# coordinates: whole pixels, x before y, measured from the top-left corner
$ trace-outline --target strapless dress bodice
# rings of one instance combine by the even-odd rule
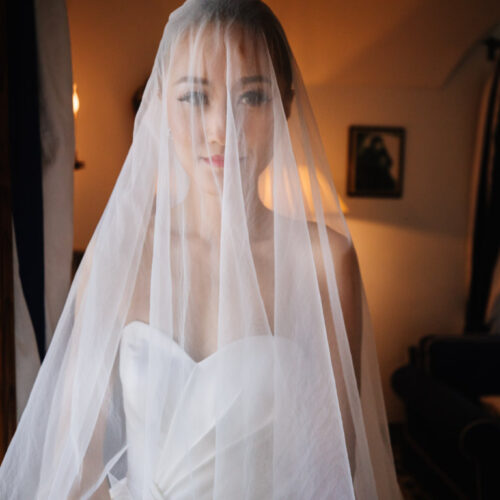
[[[289,349],[289,342],[270,336],[251,336],[228,344],[200,362],[196,362],[171,338],[146,324],[137,321],[125,326],[121,340],[119,369],[123,393],[127,439],[127,477],[111,487],[110,496],[115,500],[124,500],[140,498],[165,499],[238,499],[246,482],[250,481],[256,493],[250,497],[262,500],[272,497],[272,450],[273,396],[275,389],[273,370],[276,355]]]

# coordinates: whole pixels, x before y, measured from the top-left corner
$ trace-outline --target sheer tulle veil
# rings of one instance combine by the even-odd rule
[[[399,499],[370,323],[355,254],[301,77],[281,26],[267,6],[258,1],[187,0],[168,20],[135,122],[132,144],[110,199],[77,272],[49,350],[0,471],[0,498],[7,499],[117,498],[122,499]]]

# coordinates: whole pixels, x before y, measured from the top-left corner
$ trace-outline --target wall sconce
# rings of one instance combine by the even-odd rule
[[[350,210],[337,192],[338,203],[332,195],[329,183],[327,179],[319,169],[315,169],[316,176],[324,210],[333,214],[338,213],[338,207],[340,204],[340,210],[346,215]],[[274,209],[283,214],[293,216],[290,212],[294,211],[294,207],[273,207],[272,192],[272,170],[268,166],[260,175],[258,184],[259,196],[263,204],[269,209]],[[309,173],[307,165],[298,165],[298,171],[301,187],[306,215],[307,219],[314,219],[315,210],[314,205]],[[285,172],[285,178],[283,182],[287,181]]]
[[[77,115],[80,107],[80,103],[79,98],[77,91],[77,86],[74,82],[73,87],[72,101],[73,105],[74,122],[75,134],[75,143],[76,141],[76,127]],[[74,169],[77,170],[83,168],[85,164],[84,162],[78,159],[77,150],[75,145],[75,158]]]

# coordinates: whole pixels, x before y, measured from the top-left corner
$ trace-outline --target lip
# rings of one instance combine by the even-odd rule
[[[224,156],[222,155],[213,155],[209,157],[202,157],[202,160],[207,163],[219,168],[223,168],[224,166]]]

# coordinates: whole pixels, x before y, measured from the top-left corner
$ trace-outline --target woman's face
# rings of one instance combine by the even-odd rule
[[[220,191],[225,169],[240,168],[242,178],[255,179],[271,160],[271,148],[273,140],[273,101],[276,87],[273,83],[265,51],[260,43],[238,28],[207,26],[200,35],[184,35],[172,49],[167,88],[168,121],[176,154],[182,166],[203,191],[215,194]]]

